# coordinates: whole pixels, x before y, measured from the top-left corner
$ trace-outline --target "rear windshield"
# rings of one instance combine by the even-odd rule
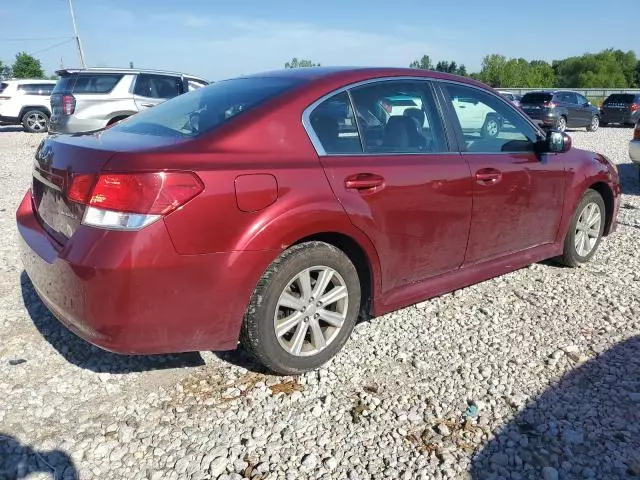
[[[528,93],[523,96],[520,103],[527,104],[534,104],[543,103],[551,101],[552,97],[552,93],[532,92],[533,93]]]
[[[0,93],[1,93],[7,88],[9,84],[7,83],[0,83]]]
[[[123,76],[123,74],[106,74],[76,73],[61,76],[55,86],[53,93],[99,94],[103,94],[111,92]]]
[[[115,126],[110,130],[156,136],[195,137],[210,131],[239,114],[248,110],[265,101],[281,94],[303,82],[299,79],[285,78],[267,78],[253,77],[221,81],[179,96],[132,116]]]
[[[615,103],[629,103],[629,104],[634,102],[635,96],[634,94],[612,94],[606,99],[604,103],[606,104]]]

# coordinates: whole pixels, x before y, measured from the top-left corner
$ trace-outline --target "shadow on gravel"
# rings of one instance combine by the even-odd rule
[[[22,126],[4,125],[0,125],[0,133],[5,132],[24,132],[24,128]]]
[[[80,367],[99,373],[125,373],[175,368],[191,367],[205,365],[202,357],[196,352],[166,355],[120,355],[108,352],[88,343],[64,327],[50,312],[37,295],[27,274],[23,271],[21,275],[21,289],[24,304],[34,324],[46,340],[69,362]]]
[[[528,405],[508,424],[497,433],[494,439],[475,455],[472,461],[471,474],[473,479],[519,478],[524,479],[623,479],[640,478],[640,335],[620,343],[567,374]]]
[[[29,478],[33,475],[42,473],[49,474],[53,480],[78,480],[79,476],[71,458],[64,452],[59,450],[47,451],[37,451],[28,446],[22,444],[13,437],[0,432],[0,479],[7,480],[17,480]]]
[[[640,166],[633,163],[624,163],[618,164],[618,168],[621,181],[622,193],[629,195],[640,195]]]

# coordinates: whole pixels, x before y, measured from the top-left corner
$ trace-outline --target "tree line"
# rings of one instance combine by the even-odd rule
[[[479,72],[469,73],[464,65],[454,61],[440,60],[436,63],[427,55],[410,63],[409,67],[413,68],[439,71],[474,78],[495,88],[551,88],[555,87],[566,88],[640,88],[640,62],[634,51],[607,49],[597,53],[588,53],[551,62],[540,60],[527,60],[523,58],[509,58],[499,54],[491,54],[484,57]],[[0,59],[0,78],[57,78],[55,75],[48,77],[38,59],[24,52],[19,52],[16,56],[13,64],[4,64]],[[285,68],[316,67],[321,65],[310,60],[294,58],[285,64]]]
[[[0,79],[8,79],[12,78],[17,79],[43,79],[50,78],[54,79],[58,77],[56,76],[47,77],[40,61],[33,56],[28,54],[25,52],[19,52],[16,56],[13,64],[6,64],[0,59]]]
[[[473,78],[496,88],[640,88],[640,62],[634,51],[607,49],[597,53],[589,53],[550,62],[542,60],[527,60],[523,58],[511,58],[498,54],[491,54],[484,57],[479,72],[468,73],[464,64],[459,64],[455,61],[441,60],[434,64],[428,54],[410,63],[409,68],[432,70]],[[299,60],[295,58],[286,64],[285,68],[320,66],[309,60]]]

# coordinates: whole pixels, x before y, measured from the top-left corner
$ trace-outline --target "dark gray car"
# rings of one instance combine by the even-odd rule
[[[603,126],[609,123],[616,123],[628,125],[634,125],[640,118],[640,93],[618,93],[613,94],[606,98],[601,107],[601,118]]]
[[[560,131],[564,131],[568,128],[585,128],[589,131],[594,131],[598,129],[600,124],[600,110],[594,106],[582,95],[576,92],[566,91],[539,91],[525,94],[520,101],[520,106],[529,117],[540,122],[544,126],[548,128],[554,128]]]

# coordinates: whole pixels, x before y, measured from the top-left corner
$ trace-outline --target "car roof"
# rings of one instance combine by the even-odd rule
[[[144,73],[157,74],[177,75],[186,76],[195,79],[207,81],[206,79],[193,75],[182,72],[163,70],[128,68],[95,67],[89,68],[80,68],[76,69],[72,68],[68,68],[57,70],[55,74],[62,75],[66,75],[76,73],[111,73],[134,74]]]
[[[55,84],[57,80],[41,79],[11,79],[9,80],[1,80],[1,83],[12,84]]]
[[[337,83],[343,81],[346,83],[353,83],[370,79],[390,77],[419,77],[455,81],[472,85],[479,86],[485,89],[490,89],[486,85],[467,77],[462,77],[446,73],[429,70],[409,68],[383,67],[363,67],[331,66],[329,67],[308,67],[276,70],[246,75],[240,78],[265,78],[269,77],[290,78],[296,78],[313,82],[331,80]]]

